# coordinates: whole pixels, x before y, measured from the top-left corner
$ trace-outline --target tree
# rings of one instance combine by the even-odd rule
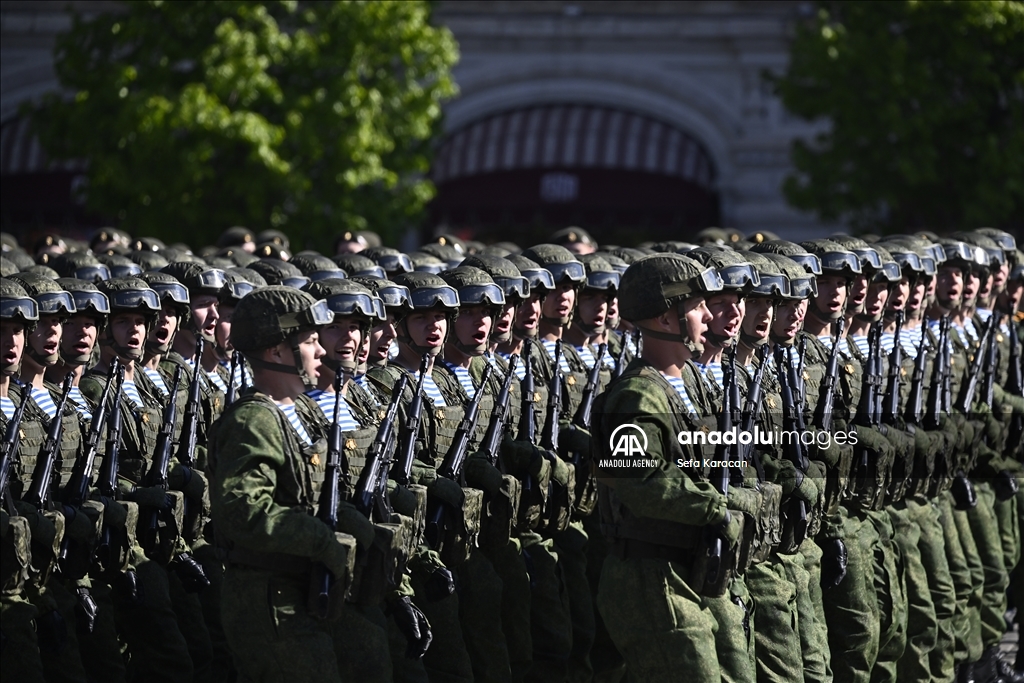
[[[796,141],[791,154],[797,172],[785,180],[784,191],[794,206],[815,211],[825,220],[846,219],[859,228],[903,231],[912,228],[965,229],[987,225],[1019,229],[1024,227],[1024,3],[984,0],[950,1],[829,2],[820,4],[815,18],[797,29],[787,73],[771,79],[786,108],[800,117],[829,123],[813,141]]]
[[[442,101],[457,92],[449,70],[457,60],[457,48],[450,31],[429,24],[429,5],[424,2],[162,2],[126,3],[123,13],[103,13],[87,20],[76,16],[72,28],[56,45],[56,70],[66,93],[50,95],[32,115],[41,141],[50,156],[88,160],[85,196],[88,207],[136,232],[204,245],[230,225],[286,229],[298,241],[325,249],[341,230],[369,228],[390,236],[415,222],[435,190],[427,178],[432,140],[438,135]]]

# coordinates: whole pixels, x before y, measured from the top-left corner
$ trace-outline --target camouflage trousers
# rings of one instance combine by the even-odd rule
[[[1009,584],[1009,571],[1005,564],[1005,556],[996,509],[996,495],[991,484],[984,481],[973,481],[978,505],[966,511],[971,534],[974,538],[983,571],[983,587],[980,614],[981,637],[983,648],[987,648],[998,643],[1006,629],[1004,614],[1007,608],[1007,591]]]
[[[905,565],[892,520],[887,510],[867,512],[868,519],[875,527],[879,540],[874,549],[874,569],[875,601],[879,622],[879,650],[870,680],[879,683],[894,683],[897,679],[897,664],[904,654],[907,638],[907,606],[905,572]]]
[[[983,576],[973,539],[970,535],[969,525],[965,513],[954,510],[952,494],[948,491],[938,496],[937,502],[940,514],[939,520],[943,533],[947,561],[956,600],[956,606],[953,617],[954,655],[955,664],[977,661],[982,653],[980,618],[980,607],[982,599]]]
[[[630,679],[653,683],[678,681],[682,671],[692,683],[718,683],[723,680],[716,650],[716,636],[719,626],[709,606],[688,584],[690,568],[684,564],[652,559],[620,559],[613,555],[606,558],[597,595],[598,608],[612,638],[627,663]]]
[[[907,509],[919,532],[918,547],[935,614],[935,647],[927,654],[931,681],[950,681],[954,674],[954,656],[956,643],[954,624],[957,606],[957,599],[947,557],[944,531],[940,521],[941,510],[938,501],[921,498],[914,498],[907,501]],[[908,591],[910,582],[908,569]]]
[[[756,676],[755,643],[754,638],[756,616],[744,575],[734,577],[726,594],[716,598],[704,598],[717,624],[715,643],[723,683],[754,683]]]
[[[755,633],[756,677],[759,683],[787,683],[804,680],[804,667],[800,629],[800,616],[798,608],[798,585],[792,579],[783,560],[778,556],[750,567],[745,574],[746,583],[752,599],[757,620]],[[797,565],[797,559],[789,555],[789,562]],[[802,590],[807,591],[805,575]]]
[[[530,593],[530,627],[532,646],[532,665],[526,676],[527,681],[544,682],[554,680],[565,680],[568,675],[568,666],[572,642],[572,631],[569,601],[558,555],[551,540],[543,538],[535,532],[524,532],[519,534],[518,539],[522,547],[522,557],[529,577]]]
[[[930,653],[934,651],[938,638],[938,621],[921,550],[921,539],[920,504],[905,500],[887,508],[895,534],[894,540],[902,558],[906,591],[906,645],[903,654],[898,660],[896,670],[899,681],[927,683],[931,680]]]
[[[590,660],[590,652],[594,641],[596,628],[594,607],[587,572],[587,554],[588,536],[581,520],[574,519],[564,531],[554,534],[553,538],[569,601],[572,643],[569,660],[569,682],[589,683],[593,676],[593,667]]]

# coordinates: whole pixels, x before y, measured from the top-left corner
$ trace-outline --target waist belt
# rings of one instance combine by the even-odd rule
[[[610,550],[611,554],[622,560],[636,560],[651,559],[667,561],[690,565],[696,556],[691,549],[661,545],[632,539],[619,538],[613,540]]]
[[[229,550],[224,550],[218,553],[228,563],[284,574],[305,575],[311,571],[312,563],[308,558],[284,553],[271,553],[256,551],[240,547],[236,547]]]

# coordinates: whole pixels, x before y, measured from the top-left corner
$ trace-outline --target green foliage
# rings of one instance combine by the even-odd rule
[[[830,125],[810,143],[796,142],[791,152],[797,173],[786,180],[784,190],[793,206],[814,210],[825,220],[844,218],[861,228],[903,230],[910,228],[962,229],[988,225],[1022,228],[1024,212],[1024,3],[989,0],[957,1],[857,1],[821,3],[816,18],[798,29],[787,74],[773,80],[785,106],[801,118],[826,120]]]
[[[130,231],[200,245],[213,241],[222,229],[234,224],[287,230],[296,246],[328,247],[340,230],[368,228],[392,236],[416,221],[435,190],[427,178],[432,138],[438,135],[442,101],[457,92],[449,70],[457,60],[457,46],[449,30],[429,25],[429,5],[424,2],[126,2],[125,12],[101,14],[86,21],[77,16],[72,29],[56,47],[56,69],[62,85],[73,96],[51,95],[33,115],[42,144],[53,157],[88,159],[87,202],[90,209],[118,219]]]

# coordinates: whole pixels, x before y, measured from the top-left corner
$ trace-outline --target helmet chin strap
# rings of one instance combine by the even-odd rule
[[[289,335],[288,340],[293,354],[293,365],[270,362],[254,356],[246,356],[246,360],[254,367],[282,373],[291,374],[299,376],[307,391],[316,388],[316,384],[315,379],[308,374],[303,366],[296,334]]]
[[[114,338],[109,328],[107,329],[107,340],[110,346],[119,357],[128,359],[132,361],[141,361],[143,357],[144,352],[143,348],[133,349],[119,344]],[[147,324],[146,330],[146,334],[148,338],[149,327]]]
[[[66,365],[74,367],[85,365],[91,360],[92,356],[91,352],[87,354],[69,355],[64,353],[62,349],[58,351],[60,361],[61,361]]]
[[[408,332],[404,319],[397,329],[398,333],[396,340],[411,348],[418,356],[428,355],[436,357],[440,355],[443,350],[444,344],[447,340],[448,335],[446,330],[445,338],[440,346],[436,347],[428,347],[419,345],[413,342]]]
[[[486,351],[490,343],[486,341],[484,343],[475,345],[468,345],[464,344],[456,338],[456,340],[453,345],[462,353],[468,356],[474,357],[483,355]]]

